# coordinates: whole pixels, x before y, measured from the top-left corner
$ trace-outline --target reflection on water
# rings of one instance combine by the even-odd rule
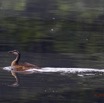
[[[30,75],[22,75],[20,74],[18,75],[20,79],[20,86],[15,88],[13,87],[9,87],[5,85],[13,82],[13,78],[8,74],[10,73],[6,71],[2,71],[2,74],[0,80],[1,81],[0,86],[1,89],[0,98],[1,96],[0,100],[8,103],[11,102],[15,102],[26,103],[31,101],[32,102],[39,102],[39,103],[43,102],[47,103],[52,102],[57,103],[55,102],[62,103],[69,103],[77,102],[86,101],[89,103],[93,103],[96,99],[93,98],[100,98],[102,97],[98,97],[101,90],[99,92],[99,88],[103,88],[104,82],[103,78],[104,76],[102,75],[104,71],[104,70],[94,69],[76,68],[52,68],[46,67],[48,68],[43,68],[40,70],[37,69],[38,72],[34,73]],[[87,100],[88,98],[92,98],[88,100]],[[91,73],[92,75],[89,74]],[[84,76],[79,76],[82,75]]]
[[[10,67],[7,67],[7,66],[11,60],[8,59],[8,57],[5,57],[4,59],[9,61],[5,61],[5,66],[3,71],[1,68],[0,75],[0,103],[43,103],[86,103],[103,103],[104,85],[104,74],[103,76],[104,69],[86,68],[72,68],[60,67],[62,68],[56,67],[43,67],[40,69],[30,69],[36,72],[33,73],[28,75],[18,73],[18,76],[20,80],[20,85],[17,87],[10,87],[5,84],[10,84],[14,82],[14,78],[12,77],[10,72],[6,71],[6,69],[10,70]],[[32,61],[33,59],[35,57],[31,57]],[[66,61],[65,58],[64,61]],[[35,60],[34,63],[36,63]],[[24,59],[25,55],[23,58]]]

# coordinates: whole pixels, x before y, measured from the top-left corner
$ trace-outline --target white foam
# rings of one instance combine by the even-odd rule
[[[94,72],[104,72],[104,69],[99,69],[85,68],[62,68],[56,67],[58,68],[54,67],[56,68],[50,67],[45,67],[40,69],[32,68],[24,71],[25,72],[29,73],[27,72],[34,73],[38,73],[36,72],[40,73],[51,72],[55,72],[68,73],[79,73],[84,72],[82,73],[87,72],[85,73],[91,72],[89,73]],[[3,70],[10,71],[14,68],[10,66],[6,66],[8,67],[4,67]],[[22,71],[18,71],[16,72],[21,73]],[[14,70],[16,73],[15,69]]]
[[[11,69],[11,66],[6,66],[8,67],[3,67],[2,69],[7,71],[11,71],[12,67]]]

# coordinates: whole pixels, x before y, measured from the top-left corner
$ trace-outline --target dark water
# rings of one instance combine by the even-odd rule
[[[102,72],[95,72],[91,71],[91,73],[86,71],[84,73],[78,72],[78,65],[82,65],[80,64],[76,64],[79,63],[79,62],[75,60],[75,58],[70,57],[61,55],[51,54],[41,54],[27,53],[23,53],[23,55],[21,58],[21,62],[27,61],[32,63],[39,64],[42,68],[49,67],[55,70],[56,69],[60,66],[61,68],[65,69],[73,67],[76,67],[74,68],[76,72],[61,72],[61,73],[57,71],[53,72],[43,72],[35,73],[28,75],[17,74],[20,80],[20,85],[17,87],[12,87],[6,85],[8,84],[12,84],[15,80],[8,71],[3,71],[2,68],[1,68],[0,75],[0,103],[103,103],[104,101],[104,77],[103,68],[102,70],[101,68]],[[14,57],[9,55],[5,52],[4,52],[0,54],[1,58],[1,66],[2,67],[9,66],[11,61],[15,58]],[[85,69],[87,65],[83,68],[83,64],[81,68],[82,69],[84,69]],[[96,63],[96,68],[99,64]],[[100,67],[97,69],[94,68],[94,70],[98,70]]]

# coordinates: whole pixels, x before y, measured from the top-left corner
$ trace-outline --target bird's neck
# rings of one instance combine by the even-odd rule
[[[19,60],[20,58],[20,54],[18,54],[15,59],[15,60],[12,61],[11,66],[18,65]]]

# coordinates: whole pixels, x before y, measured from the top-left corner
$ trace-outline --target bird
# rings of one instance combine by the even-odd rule
[[[19,61],[21,57],[21,55],[19,51],[17,50],[13,50],[11,51],[7,52],[16,56],[16,57],[11,63],[11,73],[13,77],[14,77],[16,81],[11,85],[9,86],[15,86],[15,87],[19,85],[19,80],[17,76],[17,73],[25,73],[26,70],[29,70],[34,68],[39,69],[41,68],[36,65],[32,64],[31,64],[27,62],[26,62],[22,64],[19,63]],[[27,71],[26,73],[28,74]]]

